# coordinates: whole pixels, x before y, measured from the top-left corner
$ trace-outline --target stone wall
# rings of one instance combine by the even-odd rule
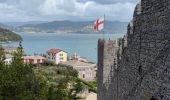
[[[106,41],[102,39],[101,38],[98,42],[98,69],[97,76],[98,80],[97,78],[99,85],[98,83],[98,87],[101,87],[99,88],[98,89],[98,100],[104,100],[104,99],[108,100],[109,96],[108,95],[110,94],[106,94],[110,91],[109,87],[111,82],[111,76],[112,78],[111,72],[114,66],[112,65],[114,65],[114,61],[115,61],[117,57],[116,58],[117,52],[116,41],[114,41],[110,40]],[[104,66],[106,67],[103,67]]]
[[[142,0],[136,7],[134,14],[133,20],[129,23],[128,28],[127,38],[125,42],[123,47],[122,52],[120,59],[116,60],[117,62],[118,69],[113,70],[111,71],[112,67],[106,65],[100,66],[104,70],[102,74],[110,72],[108,76],[113,76],[109,78],[111,82],[105,87],[109,87],[110,90],[98,94],[98,97],[105,97],[99,100],[150,100],[151,98],[155,98],[155,100],[170,100],[170,0]],[[103,57],[104,64],[107,58],[113,61],[107,62],[108,64],[114,61],[108,57]],[[103,77],[103,80],[108,80],[108,77]],[[103,55],[108,52],[103,51]],[[108,94],[106,97],[102,95]],[[103,76],[99,76],[98,75],[99,79]],[[99,85],[99,88],[104,87]],[[99,63],[102,60],[98,60]],[[101,89],[99,92],[103,92]],[[98,81],[99,84],[102,82]],[[100,71],[97,73],[100,74]],[[99,56],[100,58],[100,53]],[[110,68],[105,67],[110,67]]]

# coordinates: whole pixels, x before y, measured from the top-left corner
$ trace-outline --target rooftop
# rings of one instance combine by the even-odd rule
[[[27,59],[47,59],[45,57],[39,56],[25,56],[22,58]]]
[[[16,50],[17,48],[18,47],[8,46],[2,46],[3,50],[4,49],[10,50],[8,49],[12,50]]]
[[[95,66],[95,64],[88,63],[75,60],[69,60],[71,61],[63,62],[61,64],[74,67],[88,67]]]
[[[64,50],[56,49],[51,49],[46,52],[50,53],[54,53],[55,54],[60,52]]]
[[[14,57],[10,54],[5,54],[7,60],[8,58],[12,58]]]

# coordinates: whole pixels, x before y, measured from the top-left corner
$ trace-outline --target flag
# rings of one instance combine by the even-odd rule
[[[104,30],[104,18],[99,18],[101,19],[98,19],[95,21],[94,28],[97,32],[102,30],[103,28]]]

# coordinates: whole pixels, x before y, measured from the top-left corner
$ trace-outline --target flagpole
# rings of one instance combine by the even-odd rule
[[[104,20],[103,24],[104,22],[103,27],[103,38],[104,40],[105,28],[105,13],[104,16]]]

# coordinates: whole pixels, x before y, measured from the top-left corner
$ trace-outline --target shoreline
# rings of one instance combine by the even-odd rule
[[[14,43],[18,43],[20,41],[5,41],[7,42],[3,41],[0,41],[0,44],[7,44]]]
[[[73,34],[83,34],[81,35],[86,34],[93,34],[91,35],[96,34],[102,34],[104,33],[91,32],[26,32],[28,31],[23,32],[25,31],[21,32],[13,31],[17,33],[22,33],[35,34],[60,34],[58,35],[63,34],[67,35],[68,33],[68,35]],[[109,34],[126,34],[124,33],[105,33],[106,35]]]

